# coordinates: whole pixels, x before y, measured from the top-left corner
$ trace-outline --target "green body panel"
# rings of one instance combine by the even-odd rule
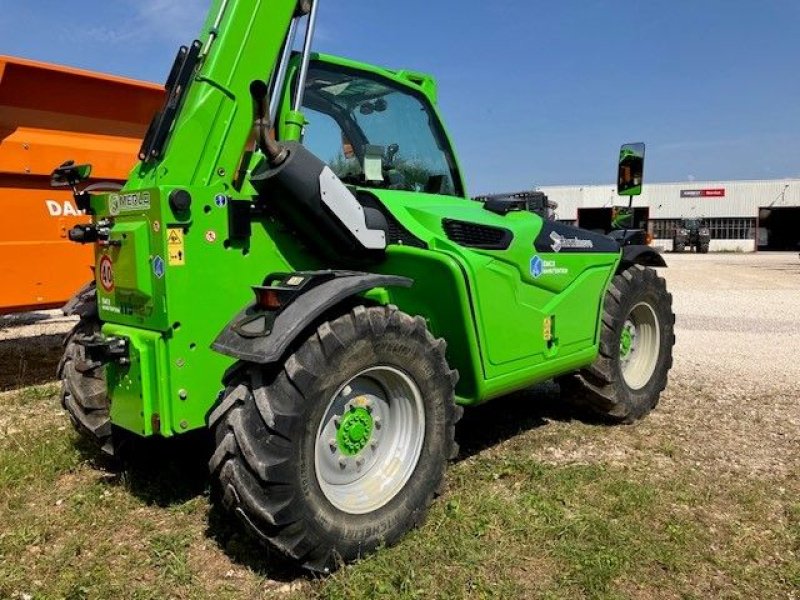
[[[277,59],[296,2],[292,1],[230,0],[219,33],[188,92],[161,161],[136,166],[123,193],[93,197],[96,219],[114,218],[110,245],[96,247],[98,264],[111,261],[114,285],[111,289],[98,268],[98,300],[104,335],[125,337],[130,341],[130,365],[110,364],[108,374],[112,422],[137,434],[170,436],[206,426],[207,415],[222,389],[222,375],[234,360],[208,349],[219,332],[252,298],[251,286],[258,285],[271,273],[347,266],[414,278],[414,287],[377,289],[364,294],[365,301],[381,304],[393,303],[409,314],[424,316],[432,333],[448,340],[447,361],[461,373],[456,392],[459,404],[476,404],[590,364],[597,355],[600,310],[604,292],[619,263],[620,253],[537,253],[533,243],[544,223],[538,215],[522,211],[499,216],[467,198],[382,189],[370,189],[406,229],[428,245],[427,249],[397,245],[387,247],[384,260],[367,266],[323,264],[274,217],[254,217],[251,237],[245,241],[228,240],[228,205],[232,202],[251,202],[255,193],[246,176],[261,156],[246,149],[253,118],[249,89],[251,80],[268,78]],[[444,217],[506,228],[515,235],[510,247],[501,251],[469,249],[449,241],[441,225]],[[410,71],[396,71],[317,54],[312,58],[385,77],[424,94],[435,110],[437,85],[430,76]],[[295,59],[285,86],[278,128],[279,139],[300,139],[305,121],[301,114],[289,110],[290,90],[298,64]],[[187,214],[174,214],[168,200],[174,189],[188,190],[193,202]],[[539,277],[532,276],[531,261],[537,256],[549,266]],[[203,41],[223,3],[214,1]],[[169,241],[177,230],[180,244]]]
[[[533,213],[520,212],[502,216],[484,210],[482,204],[459,198],[383,190],[372,190],[404,226],[429,245],[430,251],[395,246],[388,249],[386,261],[374,268],[376,272],[407,275],[415,280],[415,286],[407,290],[391,290],[392,302],[408,313],[426,316],[431,332],[448,340],[448,361],[462,374],[456,392],[462,404],[476,404],[593,362],[597,351],[600,308],[604,291],[619,262],[619,254],[575,253],[550,253],[540,255],[567,272],[533,278],[529,265],[534,254],[533,243],[542,226],[542,219]],[[514,232],[514,242],[504,251],[475,250],[456,245],[446,238],[441,224],[444,217],[505,227]],[[553,341],[548,344],[544,335],[545,318],[552,318]]]
[[[169,390],[168,379],[162,376],[168,370],[167,340],[160,333],[111,324],[104,324],[103,333],[109,336],[123,336],[129,339],[130,351],[130,364],[125,366],[112,362],[107,368],[107,376],[109,388],[113,393],[111,408],[111,418],[113,423],[125,429],[144,436],[160,433],[167,436],[172,435],[173,430],[160,426],[154,427],[154,417],[161,423],[170,424],[173,402]]]
[[[162,435],[168,435],[205,426],[205,417],[222,386],[222,374],[232,363],[231,359],[209,350],[211,343],[228,322],[252,299],[251,286],[260,285],[267,273],[320,268],[311,255],[302,251],[279,223],[270,220],[254,221],[252,239],[247,243],[227,242],[228,220],[227,201],[219,207],[206,188],[184,188],[189,190],[194,200],[190,217],[184,220],[162,220],[162,203],[153,202],[149,211],[117,218],[112,240],[116,239],[119,232],[135,230],[136,235],[121,239],[121,246],[98,249],[98,261],[106,254],[112,257],[115,284],[113,292],[106,292],[98,280],[98,297],[101,320],[105,321],[104,334],[124,336],[134,341],[133,348],[148,348],[148,359],[158,362],[142,368],[152,373],[152,383],[126,384],[140,387],[142,408],[130,413],[144,412],[146,432],[153,414],[160,414]],[[127,407],[139,394],[113,386],[113,382],[125,378],[114,376],[110,380],[114,423],[139,433],[142,427],[137,413],[134,427],[129,427],[130,418],[117,423],[117,395],[123,395]],[[183,265],[169,265],[169,235],[175,228],[183,232]],[[130,299],[135,296],[121,285],[135,272],[142,288],[153,291],[147,303],[133,304]],[[163,260],[164,274],[159,278],[155,272],[155,259]],[[149,191],[153,197],[168,196],[170,188]],[[126,367],[113,366],[113,370],[126,371]],[[153,335],[161,340],[155,345]]]

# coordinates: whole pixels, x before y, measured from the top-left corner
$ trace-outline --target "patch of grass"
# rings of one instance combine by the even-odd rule
[[[170,532],[166,533],[158,533],[152,536],[149,541],[150,564],[158,569],[162,578],[170,580],[176,585],[184,585],[192,582],[192,576],[188,564],[188,550],[190,543],[190,539],[185,533],[177,532]]]
[[[19,486],[28,486],[32,491],[51,486],[60,474],[67,473],[81,463],[81,454],[75,445],[70,426],[66,423],[58,427],[44,426],[40,429],[21,429],[0,439],[0,503]]]
[[[11,400],[9,404],[21,407],[42,402],[51,400],[58,396],[60,389],[59,384],[44,384],[46,385],[33,386],[24,388],[15,394],[10,395]]]
[[[727,597],[786,598],[800,586],[800,487],[797,476],[771,482],[729,475],[710,479],[679,460],[669,473],[656,472],[646,464],[546,464],[534,456],[545,446],[598,440],[605,432],[602,428],[545,426],[479,452],[452,466],[448,475],[448,491],[434,503],[423,527],[410,533],[401,543],[323,579],[304,577],[241,532],[234,519],[210,508],[202,446],[163,446],[140,455],[125,473],[99,470],[64,418],[24,423],[13,436],[0,437],[0,598],[263,598],[376,599],[461,598],[574,598]],[[29,412],[47,414],[56,398],[34,392],[0,400],[0,410],[12,403],[28,402]]]

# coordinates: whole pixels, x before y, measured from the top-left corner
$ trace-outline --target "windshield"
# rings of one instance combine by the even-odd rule
[[[322,63],[312,63],[308,75],[303,110],[308,122],[303,142],[308,149],[327,163],[344,182],[362,186],[459,196],[463,195],[452,152],[435,114],[424,96],[406,87],[377,76]]]

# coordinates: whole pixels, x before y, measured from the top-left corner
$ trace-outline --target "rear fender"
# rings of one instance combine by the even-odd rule
[[[212,344],[212,349],[225,355],[244,361],[260,364],[271,364],[279,361],[296,338],[324,314],[357,294],[381,287],[411,287],[413,280],[403,277],[355,272],[296,273],[300,277],[318,276],[333,277],[292,298],[289,304],[277,311],[264,310],[253,303],[237,315],[224,329]]]

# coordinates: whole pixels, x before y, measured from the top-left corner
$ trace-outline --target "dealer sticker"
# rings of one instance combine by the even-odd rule
[[[555,260],[545,260],[537,255],[532,258],[530,262],[530,270],[531,276],[535,279],[547,275],[569,275],[569,269],[565,267],[559,267]]]

